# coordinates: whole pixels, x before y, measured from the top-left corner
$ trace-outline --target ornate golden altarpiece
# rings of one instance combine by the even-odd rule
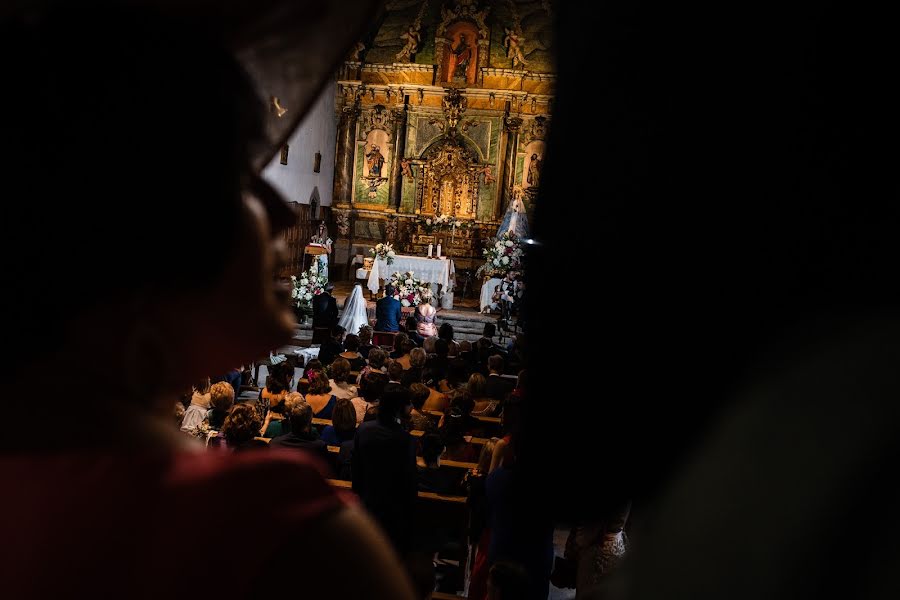
[[[444,253],[454,257],[458,268],[474,268],[481,264],[481,247],[493,235],[513,198],[520,198],[530,213],[538,188],[553,94],[552,19],[550,4],[510,0],[476,2],[425,0],[421,2],[388,3],[383,20],[359,43],[344,64],[337,85],[336,109],[339,121],[332,209],[337,232],[336,264],[380,242],[391,241],[399,251],[424,255],[429,244],[443,243]],[[437,215],[449,215],[470,225],[461,229],[428,232],[423,219]]]

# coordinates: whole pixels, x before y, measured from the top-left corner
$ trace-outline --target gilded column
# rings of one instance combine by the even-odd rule
[[[394,158],[391,166],[389,196],[389,205],[399,211],[402,198],[402,188],[403,174],[401,165],[401,161],[405,156],[406,127],[407,121],[407,110],[405,104],[393,110],[393,136]]]
[[[479,86],[483,84],[483,68],[488,66],[490,43],[490,38],[483,38],[478,40],[478,52],[477,63],[476,82]]]
[[[352,188],[354,160],[356,145],[355,137],[356,133],[357,120],[360,113],[358,100],[351,105],[342,108],[338,134],[338,146],[335,171],[334,196],[335,203],[352,204]]]
[[[515,185],[515,172],[517,151],[519,143],[519,136],[523,122],[521,118],[515,117],[506,117],[505,122],[506,134],[506,149],[503,164],[502,180],[503,184],[500,206],[495,205],[492,215],[492,220],[497,220],[501,211],[505,212],[506,208],[512,200],[513,188]]]

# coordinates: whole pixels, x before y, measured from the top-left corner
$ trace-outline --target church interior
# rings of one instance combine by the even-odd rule
[[[236,0],[229,2],[142,0],[25,0],[0,8],[4,93],[0,95],[7,301],[6,340],[11,352],[1,449],[0,581],[9,597],[259,598],[274,597],[471,600],[817,599],[827,594],[871,600],[896,597],[900,336],[894,274],[900,254],[896,153],[883,150],[900,132],[892,73],[897,54],[890,19],[861,9],[799,3],[718,7],[716,27],[685,6],[548,0]]]

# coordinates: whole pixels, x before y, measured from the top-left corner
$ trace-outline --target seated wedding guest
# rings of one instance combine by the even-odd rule
[[[292,394],[286,401],[285,413],[290,423],[290,433],[279,436],[271,440],[270,444],[271,448],[286,448],[307,451],[327,461],[328,457],[327,443],[320,439],[316,430],[312,426],[313,411],[310,405],[297,395]]]
[[[405,333],[402,332],[397,334],[394,338],[393,344],[393,348],[389,355],[389,358],[394,359],[400,358],[404,354],[403,350],[404,342],[409,342],[409,336]]]
[[[270,406],[263,421],[260,436],[267,438],[272,438],[286,434],[290,431],[290,422],[286,417],[286,404],[288,400],[295,402],[298,400],[303,400],[303,396],[298,392],[289,392],[281,401],[274,405]]]
[[[454,429],[461,431],[465,435],[474,435],[480,438],[485,426],[476,418],[471,415],[474,405],[474,401],[471,395],[466,389],[462,389],[453,394],[451,398],[449,408],[440,420],[438,424],[439,430],[443,430],[447,426],[449,421],[454,421],[453,425]]]
[[[546,599],[549,592],[549,581],[554,559],[553,542],[554,524],[549,514],[535,514],[531,507],[525,508],[519,494],[522,487],[522,470],[517,461],[517,436],[513,436],[507,447],[507,451],[503,462],[492,469],[486,483],[490,537],[488,552],[488,562],[492,567],[501,561],[511,561],[521,564],[532,579],[526,588],[528,593],[523,597],[529,600]]]
[[[176,426],[180,427],[183,421],[186,410],[184,404],[179,400],[175,402],[174,410],[175,414],[175,420]]]
[[[266,378],[265,386],[260,390],[259,397],[264,406],[271,406],[279,404],[290,390],[293,382],[294,370],[287,360],[270,367],[269,372]]]
[[[314,358],[314,359],[307,361],[303,367],[302,376],[297,383],[296,390],[302,394],[307,394],[309,387],[308,373],[312,371],[323,371],[326,369],[318,358]]]
[[[459,342],[459,349],[458,358],[464,361],[468,365],[470,371],[475,371],[477,363],[477,355],[473,350],[473,346],[471,342],[467,340],[463,340]]]
[[[437,334],[438,338],[442,339],[448,343],[448,357],[455,357],[459,354],[460,348],[460,344],[454,340],[454,329],[452,324],[444,322],[440,327]]]
[[[325,366],[319,359],[315,358],[306,363],[304,370],[304,375],[306,375],[306,371],[314,370],[315,371],[319,371],[324,370]]]
[[[420,383],[414,383],[409,387],[411,395],[412,409],[410,415],[409,422],[411,430],[416,430],[428,432],[432,432],[436,430],[436,424],[433,418],[423,412],[423,407],[431,392],[427,387]]]
[[[401,366],[405,370],[409,369],[411,365],[410,362],[410,352],[416,347],[411,339],[406,339],[401,344],[401,355],[395,359]]]
[[[343,340],[345,332],[344,326],[336,325],[331,328],[331,335],[329,339],[323,343],[318,354],[318,358],[325,367],[329,366],[337,356],[343,352]]]
[[[366,360],[359,351],[360,345],[360,339],[357,335],[349,334],[344,338],[344,351],[339,356],[349,361],[351,371],[360,371],[366,364]]]
[[[362,326],[358,332],[359,342],[359,346],[358,350],[364,359],[368,359],[369,352],[374,348],[373,344],[371,343],[373,331],[372,326]]]
[[[473,373],[470,377],[467,384],[467,389],[476,404],[471,414],[482,416],[493,416],[501,402],[488,396],[487,391],[487,379],[479,373]]]
[[[350,375],[350,364],[345,358],[337,358],[331,365],[328,370],[330,378],[331,391],[337,399],[349,399],[357,396],[357,388],[352,384],[348,383],[348,379]]]
[[[468,382],[469,375],[467,366],[465,362],[459,359],[455,359],[448,364],[445,378],[439,381],[437,387],[440,392],[447,394],[451,394],[457,391],[464,390]]]
[[[208,377],[203,379],[200,383],[194,385],[190,403],[185,412],[181,425],[181,430],[185,432],[191,432],[206,420],[210,405],[211,398],[210,393],[210,381]]]
[[[466,462],[474,462],[477,458],[478,449],[468,442],[466,438],[476,433],[480,434],[481,423],[470,414],[473,403],[467,392],[463,391],[454,395],[448,408],[438,423],[438,431],[447,447],[446,458]]]
[[[331,387],[329,379],[324,371],[311,370],[306,373],[309,383],[309,387],[305,399],[313,411],[313,418],[330,419],[337,399],[331,392]]]
[[[508,374],[515,374],[525,367],[526,341],[525,333],[520,333],[513,336],[507,349],[506,364],[506,368],[505,372]]]
[[[415,316],[411,316],[406,319],[404,332],[407,334],[416,347],[420,347],[426,338],[419,334],[417,328],[417,321]]]
[[[372,516],[379,522],[401,556],[405,556],[411,549],[413,516],[417,494],[415,445],[411,436],[402,428],[401,421],[408,416],[411,407],[409,391],[398,385],[393,384],[386,387],[379,404],[377,420],[362,423],[357,430],[352,461],[352,488]]]
[[[65,422],[66,435],[37,436],[23,427],[10,427],[3,437],[0,581],[4,597],[21,599],[107,597],[237,599],[258,596],[260,581],[271,598],[296,594],[296,583],[283,576],[289,564],[308,597],[410,599],[414,597],[401,567],[373,521],[329,485],[316,460],[270,452],[195,452],[197,444],[173,425],[171,409],[177,395],[193,383],[290,342],[296,324],[289,290],[272,276],[284,269],[279,248],[297,216],[260,175],[338,64],[374,16],[375,2],[348,0],[339,7],[302,1],[206,3],[203,7],[153,0],[144,2],[13,2],[0,8],[0,59],[4,80],[0,103],[0,167],[5,199],[2,244],[3,273],[16,282],[16,294],[7,294],[4,329],[9,385],[23,389],[46,373],[46,365],[66,364],[68,384],[74,392],[5,408],[7,423]],[[222,426],[238,449],[259,432],[260,420],[252,405],[238,404]],[[261,99],[276,89],[291,112],[287,119],[273,120]],[[260,543],[260,528],[242,523],[249,518],[287,533]],[[89,202],[64,202],[75,183],[91,197]],[[23,261],[21,231],[40,232]],[[47,294],[49,265],[53,287],[65,291],[65,310],[59,311],[59,294]],[[36,160],[51,141],[60,160]],[[226,531],[227,544],[196,541]],[[288,63],[296,86],[278,78]],[[126,260],[128,268],[108,268],[116,256]],[[215,565],[216,576],[204,575],[203,564]]]
[[[446,447],[438,434],[426,434],[421,439],[421,456],[417,458],[417,481],[419,490],[438,494],[458,496],[464,494],[464,489],[462,483],[464,472],[459,469],[441,469],[440,458]]]
[[[223,381],[227,382],[232,385],[232,387],[236,396],[239,392],[243,383],[243,367],[239,367],[230,370],[224,375],[211,378],[211,383],[215,384],[215,383]]]
[[[424,339],[422,346],[423,350],[425,350],[427,356],[431,357],[431,355],[435,354],[435,345],[438,338],[434,337]]]
[[[258,448],[263,448],[268,445],[263,441],[256,439],[259,435],[262,422],[254,406],[247,404],[239,404],[234,406],[225,420],[221,432],[228,448],[234,451],[241,451]]]
[[[504,373],[504,358],[499,355],[494,355],[489,357],[487,362],[489,374],[487,378],[485,391],[488,396],[498,401],[503,401],[509,393],[513,390],[514,384],[511,380],[500,376]]]
[[[475,469],[466,475],[464,482],[466,488],[468,515],[468,542],[474,550],[474,561],[470,577],[468,592],[468,598],[484,598],[486,593],[489,567],[487,557],[490,539],[490,531],[487,525],[488,511],[487,503],[486,484],[494,451],[498,438],[490,438],[482,447]]]
[[[449,364],[448,351],[449,353],[449,346],[446,340],[437,339],[434,346],[435,351],[433,355],[427,358],[424,379],[430,385],[437,385],[439,382],[447,377],[447,371]]]
[[[357,425],[361,424],[364,420],[369,410],[376,406],[387,383],[386,377],[379,372],[371,372],[364,377],[358,389],[360,395],[351,400],[356,413]]]
[[[210,399],[211,407],[207,415],[210,430],[220,431],[229,412],[234,403],[235,397],[235,392],[230,383],[223,381],[213,384],[210,388]]]
[[[525,404],[522,397],[511,394],[503,403],[500,415],[502,436],[495,445],[489,472],[492,471],[507,460],[511,460],[513,451],[512,446],[513,440],[519,437],[523,423],[522,414]]]
[[[414,348],[410,353],[410,368],[404,372],[401,382],[404,386],[408,387],[413,383],[423,383],[424,366],[426,362],[426,352],[421,348]]]
[[[374,348],[369,352],[368,365],[363,368],[358,379],[358,385],[366,375],[372,372],[384,375],[386,382],[387,372],[385,364],[387,360],[387,353],[383,350],[379,348]]]
[[[416,327],[413,331],[417,332],[422,339],[437,336],[437,329],[435,325],[435,321],[436,309],[429,303],[430,295],[423,302],[416,307],[414,314],[414,319],[416,323]]]
[[[339,446],[345,442],[353,440],[357,426],[356,413],[353,403],[348,399],[339,399],[336,403],[332,415],[332,425],[325,426],[321,432],[321,438],[326,444],[334,446]]]
[[[429,397],[425,400],[424,410],[431,411],[435,411],[443,413],[449,406],[449,396],[438,391],[429,385]]]
[[[399,361],[400,360],[392,360],[388,366],[387,372],[388,378],[388,383],[401,384],[401,381],[404,371],[403,367]]]

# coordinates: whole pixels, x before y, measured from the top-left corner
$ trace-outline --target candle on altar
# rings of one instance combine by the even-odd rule
[[[427,251],[427,256],[428,258],[432,258],[433,246],[433,244],[429,243]]]
[[[439,241],[436,248],[436,254],[437,258],[441,258],[441,242]]]

